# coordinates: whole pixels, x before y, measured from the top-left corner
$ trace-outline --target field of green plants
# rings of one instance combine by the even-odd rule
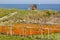
[[[42,35],[38,35],[26,36],[16,36],[4,35],[0,35],[0,40],[60,40],[60,33],[51,33],[53,34],[49,34],[49,38],[47,34],[44,34],[42,38]]]
[[[36,10],[36,11],[33,11],[34,10],[0,9],[0,19],[2,19],[2,20],[0,20],[0,22],[6,22],[7,21],[8,22],[9,20],[15,21],[16,23],[21,23],[19,21],[22,21],[23,22],[25,21],[26,22],[26,21],[36,20],[37,22],[38,20],[42,22],[43,21],[45,20],[46,21],[45,18],[47,19],[49,19],[50,17],[55,16],[56,14],[60,14],[60,12],[59,11],[55,11],[55,10]],[[17,14],[14,15],[10,17],[9,17],[11,13],[11,14],[16,12]],[[18,22],[17,21],[18,21]],[[14,22],[13,22],[14,23]],[[34,23],[34,22],[33,23]]]
[[[27,16],[25,15],[31,14],[32,17],[33,14],[38,15],[38,14],[43,16],[46,15],[49,16],[47,15],[52,15],[59,12],[60,11],[48,10],[39,10],[35,11],[31,10],[23,10],[11,9],[0,9],[0,18],[7,15],[11,13],[18,12],[18,13],[21,17],[21,14],[23,16]],[[40,13],[41,13],[42,14],[40,14]],[[43,14],[44,14],[44,15],[43,15]]]

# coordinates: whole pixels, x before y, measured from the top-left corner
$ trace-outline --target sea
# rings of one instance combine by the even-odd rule
[[[11,9],[13,8],[23,10],[28,10],[28,8],[31,7],[29,6],[33,4],[0,4],[0,8]],[[37,10],[60,10],[60,4],[36,4],[37,6]]]

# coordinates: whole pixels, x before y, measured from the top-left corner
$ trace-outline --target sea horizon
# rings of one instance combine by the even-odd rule
[[[0,8],[11,9],[13,8],[18,9],[24,10],[28,10],[28,9],[31,4],[0,4]],[[37,6],[37,10],[60,10],[60,4],[36,4]]]

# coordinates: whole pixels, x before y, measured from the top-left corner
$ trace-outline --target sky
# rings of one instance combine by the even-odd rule
[[[60,4],[60,0],[0,0],[0,4]]]

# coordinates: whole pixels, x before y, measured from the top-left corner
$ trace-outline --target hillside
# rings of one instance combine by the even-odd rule
[[[60,11],[48,10],[35,10],[37,11],[29,10],[23,10],[11,9],[0,9],[0,25],[10,25],[14,24],[27,23],[31,23],[35,24],[33,23],[44,24],[55,24],[53,23],[57,24],[60,24]],[[54,22],[54,20],[55,20],[55,21]]]

